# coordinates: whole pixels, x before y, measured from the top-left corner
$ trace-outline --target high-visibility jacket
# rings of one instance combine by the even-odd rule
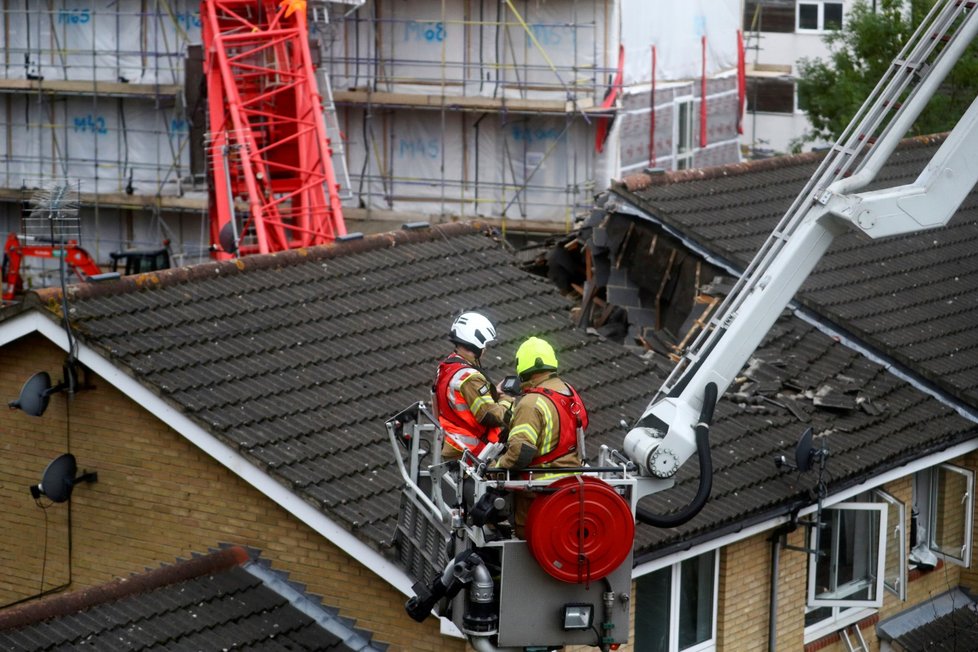
[[[552,401],[558,415],[558,423],[556,428],[551,427],[540,433],[537,443],[538,455],[532,459],[529,465],[533,467],[544,466],[557,459],[576,451],[578,443],[577,432],[579,428],[584,429],[588,428],[588,414],[581,398],[572,386],[566,385],[570,392],[570,396],[544,387],[533,387],[525,389],[524,394],[542,394]]]
[[[484,426],[476,419],[474,407],[467,403],[460,390],[462,383],[474,374],[482,374],[479,370],[459,355],[453,353],[440,363],[437,373],[433,390],[435,409],[440,424],[446,435],[446,442],[459,451],[469,450],[477,456],[487,442],[497,442],[501,428]],[[491,396],[487,396],[485,400],[492,400]]]

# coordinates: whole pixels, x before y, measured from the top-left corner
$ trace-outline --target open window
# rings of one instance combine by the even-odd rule
[[[821,516],[822,528],[811,528],[810,546],[819,553],[809,556],[808,606],[813,607],[882,607],[887,519],[887,505],[878,503],[843,503],[823,510]]]
[[[885,539],[885,557],[883,582],[884,588],[892,593],[902,600],[906,600],[907,566],[907,558],[905,528],[906,516],[904,503],[891,495],[881,490],[873,490],[873,500],[886,505],[886,522],[888,530]]]
[[[922,544],[942,560],[969,568],[971,558],[974,481],[974,472],[951,464],[942,464],[917,474],[914,479],[915,505],[918,512],[916,536],[918,547]]]

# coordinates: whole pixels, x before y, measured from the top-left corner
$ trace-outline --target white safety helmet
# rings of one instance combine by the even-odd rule
[[[480,313],[472,312],[465,312],[455,319],[451,327],[450,337],[453,342],[466,346],[477,352],[483,351],[488,343],[496,339],[496,331],[490,320]]]

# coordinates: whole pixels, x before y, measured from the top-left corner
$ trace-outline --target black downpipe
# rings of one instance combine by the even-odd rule
[[[655,514],[644,508],[638,507],[636,511],[636,518],[643,523],[657,527],[666,528],[676,527],[687,522],[697,515],[704,506],[711,492],[712,486],[712,462],[709,441],[709,428],[718,396],[717,384],[711,382],[707,384],[704,390],[703,404],[699,422],[695,428],[695,435],[700,472],[699,484],[697,493],[691,502],[678,512],[667,515]]]

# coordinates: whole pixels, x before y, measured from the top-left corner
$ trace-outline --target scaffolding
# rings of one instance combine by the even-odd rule
[[[686,3],[649,3],[644,0],[378,0],[314,1],[307,2],[312,51],[318,54],[318,81],[346,219],[498,219],[507,228],[567,230],[611,179],[634,169],[709,165],[739,160],[737,91],[731,54],[741,9],[738,0],[692,0]],[[88,250],[101,260],[117,248],[158,246],[163,238],[173,241],[177,263],[203,261],[210,245],[206,175],[208,139],[198,0],[0,0],[3,45],[0,79],[0,228],[19,224],[19,206],[35,188],[66,180],[78,181]]]
[[[353,193],[367,210],[417,212],[458,218],[487,217],[528,228],[546,222],[568,229],[573,219],[590,209],[593,195],[620,173],[655,165],[679,168],[671,153],[675,148],[674,116],[683,100],[704,110],[688,116],[690,125],[713,118],[708,142],[689,143],[686,163],[712,164],[739,161],[736,127],[738,94],[736,76],[716,73],[725,64],[711,62],[708,81],[700,72],[669,72],[656,90],[651,88],[651,68],[643,71],[650,33],[666,24],[674,10],[628,0],[499,0],[415,1],[373,0],[341,19],[334,19],[330,31],[319,36],[327,42],[326,59],[346,140]],[[648,157],[652,113],[659,115],[659,160]],[[733,22],[728,41],[733,48],[740,4],[727,2]],[[626,44],[619,25],[640,19]],[[700,57],[699,35],[689,58]],[[625,45],[632,47],[626,64]],[[708,67],[704,49],[703,72]]]
[[[431,213],[461,218],[475,216],[568,223],[592,199],[597,158],[588,133],[597,117],[611,113],[599,105],[615,72],[614,61],[608,62],[608,2],[571,0],[546,4],[518,2],[443,2],[432,0],[406,3],[376,0],[333,22],[329,33],[320,35],[328,44],[325,58],[346,139],[353,194],[369,209]]]
[[[107,260],[109,252],[131,247],[158,246],[164,238],[177,242],[176,259],[180,262],[200,261],[205,253],[198,226],[204,215],[206,196],[191,167],[191,126],[187,114],[188,46],[200,42],[200,24],[197,3],[190,0],[142,0],[136,3],[107,0],[0,0],[0,28],[4,45],[0,59],[0,167],[0,229],[16,231],[22,208],[35,189],[66,182],[78,186],[87,248],[101,260]]]
[[[85,192],[180,195],[189,174],[189,128],[183,103],[187,44],[199,40],[199,17],[191,8],[194,3],[162,0],[147,3],[101,2],[75,3],[48,1],[3,0],[2,26],[5,43],[0,88],[3,93],[2,118],[6,131],[1,152],[0,184],[9,189],[30,181],[37,185],[68,178],[80,180]]]

